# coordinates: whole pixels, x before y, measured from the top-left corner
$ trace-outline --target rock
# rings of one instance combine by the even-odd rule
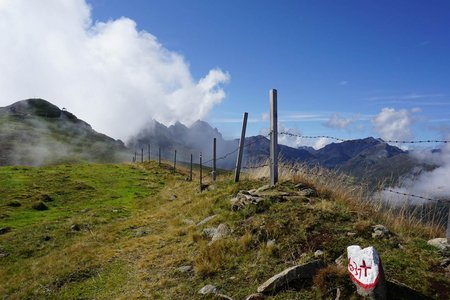
[[[336,260],[335,258],[335,264],[338,266],[343,266],[345,261],[344,256],[345,255],[343,255],[339,256]]]
[[[21,203],[20,202],[15,200],[16,201],[12,201],[7,204],[7,206],[14,207],[20,207],[21,205]]]
[[[305,197],[317,197],[318,195],[317,191],[313,189],[309,188],[307,188],[302,190],[298,193],[301,195]]]
[[[231,210],[236,211],[242,209],[247,206],[252,204],[256,206],[259,202],[263,201],[263,198],[256,196],[251,195],[247,192],[243,191],[240,191],[235,198],[234,198],[230,200],[231,206]]]
[[[323,256],[324,254],[325,253],[321,250],[317,250],[316,252],[315,250],[314,256],[315,258],[319,258]]]
[[[6,257],[9,256],[9,253],[1,251],[0,252],[0,258]]]
[[[264,294],[260,293],[254,293],[256,294],[252,294],[246,297],[245,300],[265,300],[266,298],[266,296]]]
[[[47,241],[51,240],[51,237],[48,235],[44,235],[42,238],[43,241]]]
[[[306,184],[302,183],[299,183],[295,185],[295,188],[299,190],[304,190],[309,188],[310,187]]]
[[[206,218],[198,223],[197,224],[196,226],[200,226],[203,225],[216,217],[218,215],[213,215],[206,217]]]
[[[34,210],[43,211],[48,210],[48,207],[42,202],[38,202],[34,204],[33,203],[32,207]]]
[[[44,201],[45,202],[51,202],[54,200],[47,194],[44,194],[40,195],[40,200]]]
[[[312,279],[319,269],[320,269],[326,266],[321,260],[316,260],[309,263],[303,265],[299,265],[291,267],[275,275],[269,279],[257,288],[257,292],[265,294],[273,294],[285,287],[293,284],[294,282],[307,279]]]
[[[205,237],[212,239],[217,232],[217,228],[210,227],[208,228],[203,229],[203,232],[202,232]]]
[[[216,294],[217,292],[217,288],[213,285],[209,285],[209,284],[205,286],[198,291],[199,294],[204,294],[202,295],[211,294]]]
[[[182,222],[187,225],[195,225],[195,222],[189,219],[183,219]]]
[[[357,234],[354,232],[347,232],[347,234],[346,232],[347,236],[354,236]]]
[[[352,281],[356,286],[358,294],[364,297],[367,297],[371,299],[386,299],[386,283],[380,257],[374,247],[370,246],[363,249],[358,245],[354,245],[347,247],[347,252],[348,262],[347,269]]]
[[[389,237],[390,233],[390,232],[386,226],[379,224],[378,225],[372,226],[373,229],[372,238],[382,239],[381,238]]]
[[[450,248],[450,247],[449,243],[448,243],[446,238],[436,238],[428,241],[427,244],[432,246],[442,251],[444,251]]]
[[[139,230],[133,235],[136,237],[140,237],[148,235],[148,232],[145,230]]]
[[[213,236],[212,237],[212,241],[216,241],[228,236],[231,234],[231,230],[229,229],[227,225],[223,224],[220,224],[217,228]]]
[[[85,213],[89,211],[89,209],[87,208],[85,208],[81,210],[80,213]]]
[[[266,244],[266,247],[271,247],[275,246],[275,244],[276,240],[274,239],[270,239],[272,240],[268,240]]]
[[[232,300],[234,299],[226,295],[218,293],[216,293],[215,296],[216,299],[221,299]]]
[[[424,300],[429,299],[431,298],[427,297],[420,293],[403,284],[402,283],[389,280],[387,280],[387,299],[410,299],[419,300],[423,299]]]
[[[172,201],[177,199],[177,197],[174,193],[173,195],[171,195],[169,199]]]
[[[81,230],[80,226],[77,224],[72,224],[71,227],[71,231],[73,232],[77,232]]]
[[[187,273],[193,270],[192,266],[188,265],[184,265],[186,266],[182,266],[176,269],[178,270],[178,271],[182,273]]]
[[[11,227],[1,227],[0,230],[0,235],[6,234],[7,233],[11,231]]]

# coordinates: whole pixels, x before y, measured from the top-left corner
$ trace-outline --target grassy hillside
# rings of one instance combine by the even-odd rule
[[[223,293],[235,299],[243,299],[248,295],[256,292],[257,287],[273,275],[293,265],[314,260],[316,250],[324,251],[321,257],[328,266],[300,291],[284,290],[268,299],[334,299],[335,288],[340,287],[341,299],[358,298],[345,270],[346,266],[337,266],[335,260],[345,253],[348,245],[375,246],[382,257],[387,278],[398,281],[436,299],[444,299],[450,289],[449,281],[440,265],[442,254],[427,244],[426,240],[442,232],[442,228],[429,228],[418,225],[407,229],[402,222],[392,223],[367,205],[353,203],[354,190],[345,192],[298,174],[281,173],[285,180],[275,188],[264,190],[263,201],[240,210],[231,210],[230,200],[240,191],[263,187],[267,181],[248,177],[238,184],[233,183],[230,175],[222,175],[215,184],[211,184],[200,194],[197,182],[188,182],[184,171],[174,172],[167,166],[151,162],[134,165],[67,164],[43,167],[0,167],[0,228],[7,229],[0,236],[0,294],[2,298],[15,299],[114,299],[148,298],[153,299],[208,299],[196,293],[207,284],[213,284]],[[204,229],[224,224],[231,229],[230,235],[213,243],[205,236]],[[372,238],[372,226],[381,222],[391,230],[391,234],[383,238]],[[315,190],[317,195],[301,194],[298,182]],[[195,225],[213,214],[214,218],[202,225]]]
[[[0,107],[0,165],[29,165],[33,166],[75,161],[106,162],[120,162],[130,159],[131,155],[125,154],[127,150],[122,142],[111,138],[92,129],[90,125],[65,110],[61,110],[53,104],[41,99],[29,99],[17,102],[7,107]]]

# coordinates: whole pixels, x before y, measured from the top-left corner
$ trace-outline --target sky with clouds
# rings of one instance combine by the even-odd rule
[[[279,118],[284,130],[306,135],[331,135],[344,138],[379,137],[386,139],[439,139],[447,137],[450,120],[450,39],[447,31],[450,26],[450,3],[444,0],[428,1],[397,0],[364,1],[350,0],[345,2],[328,0],[308,1],[230,0],[226,1],[140,0],[127,1],[115,0],[0,0],[0,107],[25,98],[40,97],[68,110],[89,123],[97,130],[117,138],[125,139],[153,118],[170,125],[177,120],[189,124],[198,119],[207,120],[230,138],[239,137],[243,111],[249,112],[248,134],[257,134],[268,127],[269,89],[278,89]],[[323,145],[328,141],[320,140],[314,146]],[[302,140],[285,142],[299,144]]]

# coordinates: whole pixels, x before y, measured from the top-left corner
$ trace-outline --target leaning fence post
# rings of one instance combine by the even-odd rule
[[[177,154],[177,150],[174,150],[174,168],[173,166],[174,173],[176,170],[176,166]]]
[[[193,165],[193,156],[191,152],[190,157],[190,170],[189,177],[189,181],[192,181],[192,177]]]
[[[144,160],[143,157],[143,153],[144,149],[142,146],[141,151],[141,162],[142,164]]]
[[[213,141],[213,152],[212,169],[212,173],[211,171],[212,177],[212,181],[215,181],[216,179],[216,138],[214,138]]]
[[[269,95],[270,93],[270,128],[271,132],[270,137],[270,179],[271,181],[270,183],[273,187],[278,181],[278,127],[277,104],[277,89],[271,89]]]
[[[199,175],[200,188],[200,192],[202,192],[202,154],[200,151],[199,163],[200,171],[199,169],[200,177]]]
[[[236,165],[234,182],[239,182],[240,172],[244,148],[245,138],[246,129],[248,114],[249,113],[245,112],[243,117],[243,121],[241,135],[239,145],[237,158]]]

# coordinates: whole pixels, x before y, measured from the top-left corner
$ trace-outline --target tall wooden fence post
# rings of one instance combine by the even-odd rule
[[[151,159],[151,154],[149,153],[151,153],[150,149],[151,151],[150,144],[148,144],[148,161],[152,160]]]
[[[174,173],[176,171],[176,167],[177,155],[177,150],[174,150],[174,168],[173,166]]]
[[[161,147],[159,147],[158,150],[158,166],[162,165],[161,164]]]
[[[141,148],[141,162],[142,164],[144,160],[143,156],[144,148]]]
[[[270,128],[271,132],[270,137],[270,182],[271,186],[274,186],[278,181],[278,127],[277,104],[277,89],[271,89],[269,95],[270,93]]]
[[[212,169],[212,173],[211,171],[212,177],[212,181],[216,181],[216,138],[214,138],[213,141],[213,152]]]
[[[202,154],[200,151],[199,164],[200,169],[199,171],[200,177],[199,175],[200,188],[200,192],[202,192]]]
[[[190,170],[189,177],[189,181],[192,181],[192,177],[193,165],[193,155],[191,152],[190,157]]]
[[[235,175],[234,182],[239,182],[242,159],[244,149],[245,139],[246,130],[248,114],[249,113],[245,112],[243,117],[243,121],[241,135],[239,145],[237,158],[236,163]]]
[[[446,202],[448,203],[448,217],[447,228],[446,233],[447,243],[450,243],[450,201]]]

